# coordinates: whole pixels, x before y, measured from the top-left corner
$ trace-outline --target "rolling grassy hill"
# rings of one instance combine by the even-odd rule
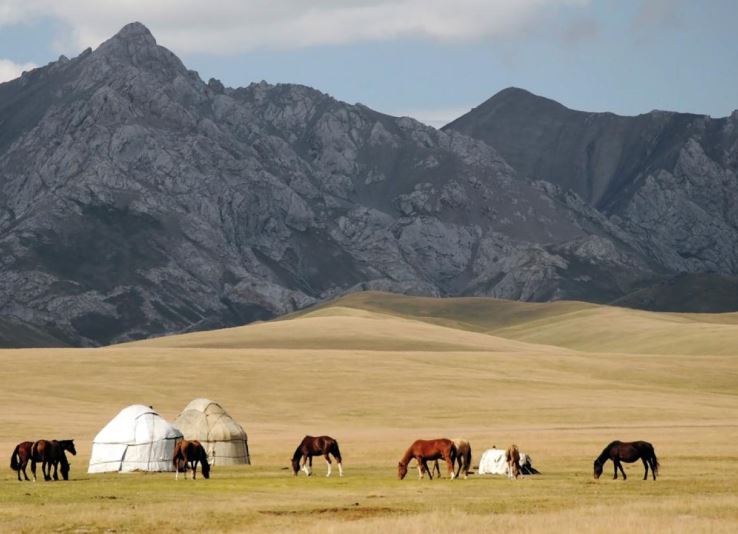
[[[734,531],[738,525],[738,499],[733,474],[738,467],[734,444],[738,438],[738,321],[736,314],[708,315],[659,314],[573,302],[529,304],[488,299],[430,299],[362,292],[278,320],[235,328],[160,338],[97,349],[0,350],[0,406],[0,449],[9,452],[22,439],[75,437],[80,455],[72,459],[72,482],[20,484],[8,468],[0,475],[0,513],[8,530],[124,530],[243,529],[376,532],[389,530],[438,531],[521,528],[531,531],[583,529],[605,532],[617,528],[682,531]],[[175,483],[171,474],[86,475],[86,467],[93,435],[126,404],[150,403],[171,421],[192,398],[203,396],[217,400],[247,429],[254,466],[214,469],[212,480]],[[472,440],[475,465],[484,448],[518,443],[544,475],[516,482],[474,475],[468,481],[396,481],[396,461],[414,438],[458,435]],[[640,481],[641,465],[627,466],[629,481],[591,480],[592,460],[611,439],[645,439],[653,442],[662,463],[662,478],[655,483]],[[303,434],[333,434],[341,443],[347,475],[344,479],[291,478],[286,462]]]

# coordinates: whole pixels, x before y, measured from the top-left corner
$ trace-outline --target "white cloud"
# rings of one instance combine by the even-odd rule
[[[159,41],[178,52],[232,53],[260,49],[284,49],[362,41],[377,41],[400,38],[425,38],[446,41],[462,41],[490,37],[506,37],[530,30],[536,22],[545,24],[545,10],[569,6],[587,5],[590,0],[250,0],[246,1],[232,0],[130,0],[115,2],[93,0],[0,0],[0,25],[28,21],[43,16],[51,16],[62,21],[71,28],[72,34],[59,43],[60,51],[69,52],[99,44],[125,24],[135,20],[141,21],[150,28]]]
[[[23,71],[27,71],[36,67],[36,64],[30,63],[18,64],[6,59],[0,59],[0,83],[15,79],[19,77]]]

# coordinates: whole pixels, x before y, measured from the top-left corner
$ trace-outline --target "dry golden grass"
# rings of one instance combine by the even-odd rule
[[[364,293],[278,321],[225,330],[170,337],[100,349],[0,350],[0,406],[0,449],[9,452],[19,440],[75,437],[80,455],[72,459],[72,481],[65,483],[18,483],[9,468],[0,476],[0,530],[14,531],[58,530],[62,531],[289,530],[365,532],[519,530],[523,532],[626,529],[681,532],[738,530],[738,452],[738,353],[736,315],[700,316],[643,313],[578,303],[525,304],[483,299],[419,299]],[[92,437],[120,408],[133,403],[153,404],[169,421],[194,397],[215,398],[248,429],[254,466],[215,469],[210,481],[174,481],[173,474],[86,475]],[[396,481],[395,463],[415,437],[468,436],[477,460],[483,448],[517,442],[544,474],[516,482],[473,475],[468,481]],[[664,469],[658,482],[641,482],[642,466],[630,465],[628,481],[591,480],[592,460],[610,439],[645,439],[653,442]],[[347,468],[345,478],[292,478],[286,468],[291,451],[305,433],[327,433],[339,439]],[[596,332],[603,333],[602,346],[596,346]],[[325,472],[318,460],[315,474]]]

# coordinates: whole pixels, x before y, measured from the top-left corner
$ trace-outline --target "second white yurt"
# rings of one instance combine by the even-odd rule
[[[95,437],[93,441],[88,473],[148,471],[173,471],[173,455],[175,444],[183,438],[182,433],[164,419],[152,407],[141,405],[131,405],[119,412]]]
[[[223,465],[250,464],[250,458],[246,432],[219,404],[209,399],[200,398],[191,401],[173,423],[182,433],[187,440],[199,440],[207,452],[211,465]]]

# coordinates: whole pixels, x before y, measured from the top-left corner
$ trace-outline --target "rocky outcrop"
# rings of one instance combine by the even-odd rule
[[[0,86],[0,306],[4,315],[48,333],[64,344],[97,345],[174,332],[233,325],[274,317],[347,291],[373,289],[428,295],[485,295],[530,300],[573,298],[606,301],[626,294],[641,281],[660,276],[664,252],[651,252],[649,242],[626,224],[594,208],[580,196],[552,183],[531,181],[508,164],[490,144],[452,130],[439,131],[408,118],[389,117],[361,105],[348,105],[306,86],[258,84],[232,90],[214,79],[206,83],[157,43],[145,27],[134,22],[98,48],[71,59],[64,58]]]
[[[522,175],[546,181],[575,194],[607,218],[620,235],[663,271],[671,273],[716,273],[727,276],[738,274],[738,111],[721,120],[699,115],[656,111],[634,117],[625,117],[607,113],[590,113],[571,110],[556,102],[510,87],[445,127],[444,131],[458,131],[490,143]]]

